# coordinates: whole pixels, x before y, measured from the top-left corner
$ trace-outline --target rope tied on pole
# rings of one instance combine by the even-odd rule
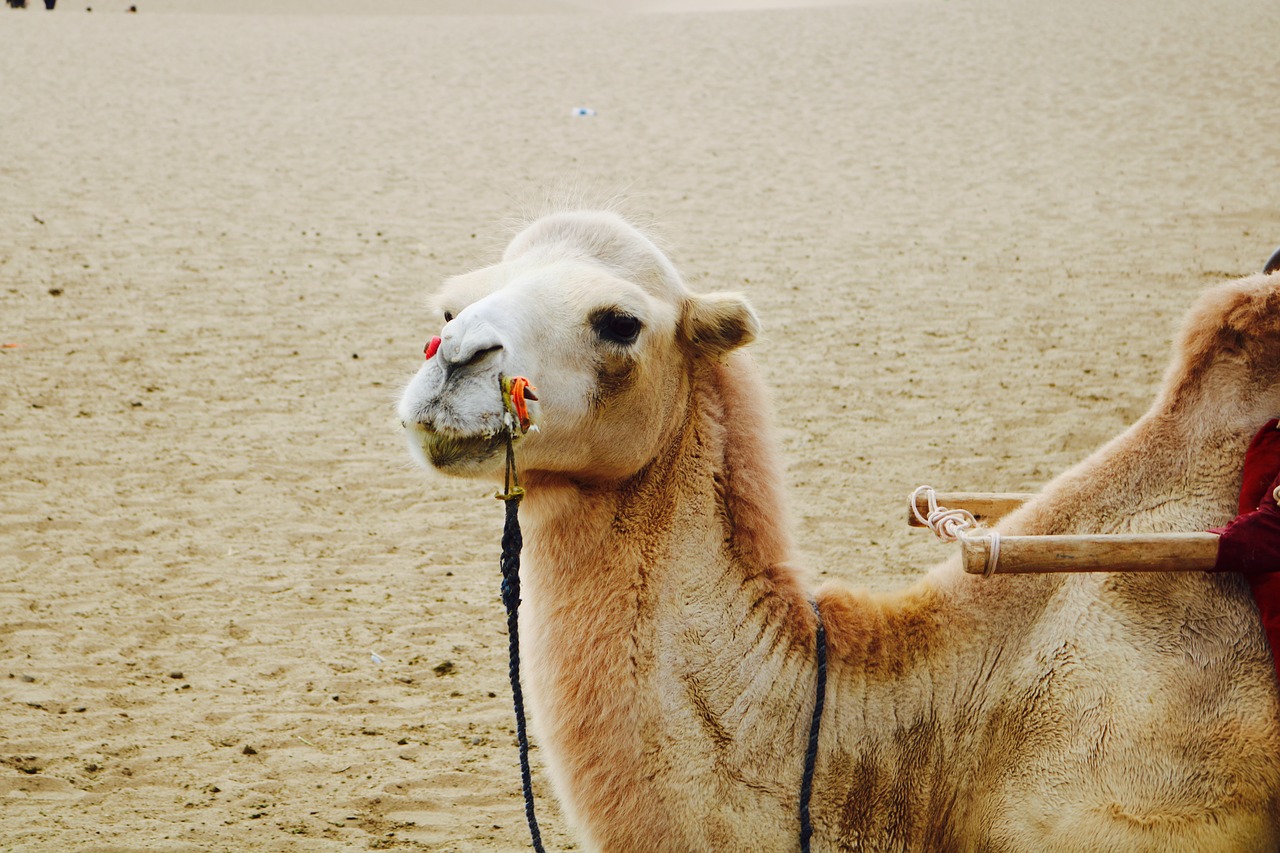
[[[938,506],[935,488],[923,484],[914,490],[909,499],[910,510],[921,525],[928,528],[943,542],[962,541],[985,541],[990,545],[983,577],[989,577],[995,573],[1000,551],[1000,534],[992,529],[976,535],[974,531],[984,530],[972,513],[964,509],[954,509]],[[928,512],[922,513],[918,505],[922,496],[926,502]]]

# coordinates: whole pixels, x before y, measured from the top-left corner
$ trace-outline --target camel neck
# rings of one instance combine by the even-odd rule
[[[726,390],[727,367],[716,363],[693,377],[692,403],[661,453],[637,476],[615,488],[531,482],[526,500],[526,551],[521,632],[527,641],[528,687],[535,728],[570,818],[586,833],[637,833],[631,838],[682,838],[691,830],[674,817],[670,826],[656,826],[699,800],[696,813],[714,815],[750,810],[773,815],[770,833],[793,825],[814,683],[814,619],[797,572],[789,566],[778,480],[771,459],[748,456],[770,440],[760,416],[734,410],[742,401]],[[687,787],[686,775],[739,767],[725,785]],[[795,754],[795,761],[779,765],[777,755]],[[689,848],[698,848],[700,837],[688,836]]]
[[[792,546],[774,437],[767,413],[766,394],[748,359],[743,356],[697,366],[690,378],[692,402],[670,430],[659,452],[641,471],[623,482],[589,483],[533,473],[525,479],[530,494],[525,503],[530,545],[537,559],[557,566],[557,576],[533,577],[530,581],[568,593],[564,582],[583,582],[595,576],[602,561],[612,577],[633,571],[651,577],[680,558],[679,541],[703,538],[709,543],[698,552],[738,566],[744,574],[768,583],[778,592],[804,605],[803,577],[792,565]]]

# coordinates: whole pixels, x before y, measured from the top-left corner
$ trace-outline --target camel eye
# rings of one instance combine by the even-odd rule
[[[601,314],[596,320],[594,324],[596,332],[601,339],[617,344],[628,345],[635,341],[641,329],[642,325],[639,319],[628,314],[610,311]]]

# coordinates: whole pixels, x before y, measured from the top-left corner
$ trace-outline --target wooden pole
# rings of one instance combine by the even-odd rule
[[[1032,536],[1001,536],[994,573],[1117,572],[1174,572],[1213,571],[1218,549],[1218,535],[1206,532],[1189,533]],[[990,536],[976,536],[960,540],[964,571],[984,575],[991,549]]]
[[[1032,493],[947,492],[935,494],[938,507],[967,510],[980,522],[992,522],[1012,512],[1032,497]],[[928,503],[926,495],[919,495],[916,500],[917,506],[921,514],[928,516]],[[908,513],[908,522],[911,527],[924,527],[909,508]]]

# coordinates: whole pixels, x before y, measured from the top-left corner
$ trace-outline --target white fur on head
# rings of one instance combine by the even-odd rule
[[[617,214],[610,211],[571,211],[551,214],[535,221],[524,229],[511,241],[503,255],[503,261],[513,261],[534,252],[542,253],[578,255],[607,266],[620,276],[641,285],[654,296],[671,298],[688,292],[677,270],[651,238]]]

